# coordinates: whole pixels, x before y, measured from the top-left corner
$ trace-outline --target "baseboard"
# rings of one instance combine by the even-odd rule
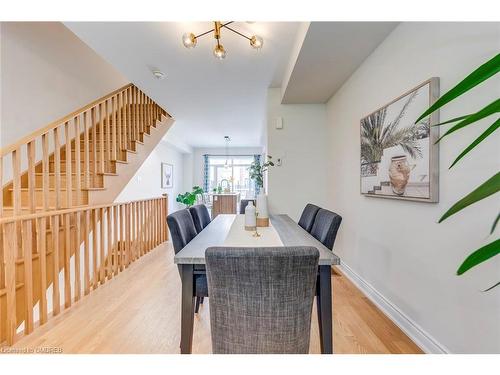
[[[450,353],[448,349],[442,345],[424,330],[415,322],[406,315],[395,305],[388,300],[371,285],[350,268],[347,264],[343,263],[338,267],[344,275],[360,289],[364,295],[368,298],[391,320],[418,346],[426,353],[431,354],[445,354]]]

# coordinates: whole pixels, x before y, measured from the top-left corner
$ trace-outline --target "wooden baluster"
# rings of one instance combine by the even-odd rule
[[[32,243],[33,234],[32,231],[32,220],[28,220],[19,222],[22,228],[22,249],[24,257],[24,299],[25,325],[24,330],[25,334],[31,333],[33,329],[33,278],[32,255],[33,250]]]
[[[97,187],[97,173],[99,172],[104,173],[103,166],[103,160],[98,166],[98,161],[101,161],[101,158],[98,159],[97,152],[99,144],[97,141],[100,134],[98,136],[97,130],[101,123],[100,116],[99,112],[99,126],[97,120],[97,112],[98,108],[97,106],[91,109],[91,120],[92,144],[92,148],[91,152],[92,156],[92,161],[91,161],[93,172],[92,170],[93,176],[93,185]],[[102,157],[102,153],[98,156]]]
[[[105,227],[104,222],[105,218],[104,213],[104,208],[100,208],[100,229],[99,234],[100,242],[99,251],[100,249],[99,258],[99,274],[100,284],[104,284],[106,280],[105,271]]]
[[[83,159],[84,163],[83,167],[84,171],[84,187],[87,189],[91,188],[89,161],[90,157],[89,150],[89,112],[87,111],[83,113],[84,133],[84,155]],[[94,169],[94,173],[97,171]]]
[[[110,99],[111,101],[111,115],[110,113],[111,119],[110,123],[112,134],[111,132],[112,148],[112,159],[117,161],[119,153],[118,146],[119,145],[117,137],[117,107],[116,103],[118,97],[114,96]]]
[[[75,247],[74,245],[75,253],[74,257],[75,263],[75,283],[74,285],[75,301],[78,301],[81,297],[81,275],[80,271],[81,267],[80,262],[80,246],[82,242],[81,223],[81,215],[80,211],[78,211],[72,215],[75,219]]]
[[[32,142],[27,143],[27,149],[28,171],[28,190],[29,212],[33,214],[36,210],[36,194],[35,187],[36,189],[35,174],[35,141],[30,141]]]
[[[12,159],[13,181],[13,199],[14,215],[21,215],[21,190],[20,167],[20,157],[21,157],[19,148],[15,149],[17,150],[12,151]]]
[[[139,99],[140,103],[140,120],[145,132],[150,133],[149,128],[147,123],[146,125],[145,119],[144,100],[144,95],[141,90]]]
[[[128,125],[127,118],[126,95],[126,91],[125,91],[120,94],[121,102],[121,114],[123,134],[123,149],[128,150],[126,149],[130,149],[128,140],[129,138]]]
[[[93,212],[93,233],[92,231],[93,242],[92,246],[93,256],[92,263],[93,261],[93,274],[92,281],[93,289],[95,290],[98,286],[98,276],[99,278],[97,266],[98,242],[98,209],[94,209]]]
[[[123,124],[122,117],[123,104],[122,101],[122,93],[118,93],[116,97],[117,109],[116,117],[117,119],[116,123],[118,132],[117,133],[118,153],[121,160],[122,158],[121,157],[123,150],[126,150],[126,146],[124,146]]]
[[[78,206],[83,204],[82,198],[81,173],[81,145],[80,140],[81,142],[80,135],[80,116],[76,116],[73,121],[74,124],[75,138],[74,142],[75,146],[75,177],[76,177],[75,181],[76,203]]]
[[[107,252],[106,256],[107,262],[107,274],[109,278],[113,278],[112,265],[114,261],[113,258],[113,238],[112,215],[112,206],[111,206],[107,208],[107,218],[106,222],[107,226]]]
[[[134,95],[134,103],[135,119],[136,125],[138,129],[140,136],[142,136],[141,141],[144,141],[144,136],[142,135],[143,131],[139,119],[139,114],[138,95],[138,90],[135,86]]]
[[[70,132],[69,126],[69,122],[65,122],[64,127],[65,140],[66,144],[65,145],[65,163],[66,169],[65,173],[66,177],[66,207],[72,207],[72,158],[71,143],[69,130]]]
[[[85,210],[84,215],[84,273],[84,295],[88,295],[90,292],[90,272],[89,255],[90,229],[91,215],[90,217],[91,210]]]
[[[151,249],[151,204],[150,206],[151,201],[147,199],[146,204],[146,216],[147,220],[146,229],[146,237],[147,247],[148,253]]]
[[[52,298],[53,302],[53,316],[60,314],[60,300],[59,277],[59,255],[60,251],[59,247],[60,243],[59,238],[59,215],[54,215],[52,218],[51,229],[53,245],[52,257],[53,259],[53,268],[52,272],[53,284],[53,294]]]
[[[43,210],[48,212],[49,206],[49,201],[50,197],[49,193],[50,185],[50,178],[49,155],[49,143],[48,134],[42,134],[42,175],[43,197]],[[55,175],[54,177],[54,188],[55,186]]]
[[[114,232],[113,238],[114,242],[113,247],[113,255],[114,261],[113,265],[114,270],[114,274],[117,275],[119,271],[119,266],[121,262],[120,263],[118,248],[119,241],[118,236],[118,212],[116,204],[115,206],[112,206],[113,216],[113,234]]]
[[[128,267],[126,250],[125,239],[125,219],[124,206],[122,203],[119,207],[120,211],[120,248],[122,256],[122,260],[124,268]]]
[[[57,126],[54,130],[54,160],[55,182],[55,205],[56,209],[60,209],[61,207],[61,162],[60,151],[61,145],[60,147],[59,129]]]
[[[148,221],[147,212],[147,200],[144,200],[143,203],[143,210],[142,208],[143,214],[143,229],[142,231],[144,251],[145,255],[148,251],[147,240],[147,231]]]
[[[142,237],[142,235],[141,237],[142,225],[142,218],[141,214],[142,202],[138,201],[136,205],[138,207],[136,208],[137,214],[137,234],[138,251],[140,258],[143,254]]]
[[[99,134],[99,139],[100,153],[99,157],[101,165],[101,171],[102,173],[106,172],[105,161],[109,161],[109,144],[107,148],[106,157],[104,152],[105,146],[104,142],[105,136],[105,130],[106,118],[107,106],[105,103],[101,103],[99,106],[100,123],[99,128],[100,133]]]
[[[4,241],[3,248],[5,252],[5,262],[6,270],[5,268],[6,310],[6,324],[5,328],[7,345],[13,345],[17,326],[16,309],[16,279],[15,270],[16,266],[15,261],[18,246],[17,235],[17,222],[11,222],[13,223],[8,223],[3,226],[4,231],[3,236]]]
[[[111,160],[115,160],[113,159],[112,146],[112,142],[111,138],[112,134],[111,124],[109,111],[110,107],[109,102],[107,99],[104,103],[104,107],[105,125],[104,135],[106,140],[106,146],[105,144],[106,152],[106,162],[107,160],[109,167],[111,164]]]
[[[132,261],[130,245],[130,221],[129,208],[129,204],[125,204],[124,206],[125,220],[125,238],[124,236],[126,252],[127,266],[128,267]]]
[[[47,285],[47,248],[46,237],[47,223],[46,216],[36,220],[37,246],[39,258],[40,271],[39,273],[40,279],[40,292],[39,307],[40,325],[44,325],[47,321],[47,317],[48,313],[47,308],[47,299],[46,295]]]
[[[71,241],[71,221],[70,214],[63,215],[64,223],[64,233],[65,237],[64,246],[64,286],[65,304],[65,308],[69,308],[71,305],[71,275],[70,273],[71,267],[70,263],[72,246]]]
[[[135,120],[135,114],[133,102],[133,97],[134,87],[131,87],[128,91],[128,101],[129,113],[128,111],[129,122],[132,130],[133,138],[134,141],[139,140],[139,133],[136,121]]]

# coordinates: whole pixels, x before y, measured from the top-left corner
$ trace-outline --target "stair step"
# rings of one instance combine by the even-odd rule
[[[84,190],[80,191],[80,195],[81,201],[78,200],[77,190],[72,189],[71,206],[79,204],[88,204],[88,191]],[[28,207],[30,203],[29,189],[23,188],[20,193],[21,206],[24,206]],[[59,194],[59,200],[62,207],[67,207],[67,189],[61,187],[61,194]],[[50,194],[49,195],[49,200],[48,202],[49,206],[55,206],[57,196],[55,189],[49,189]],[[35,189],[35,202],[43,203],[43,189]],[[14,194],[13,189],[9,189],[9,195],[5,197],[5,205],[13,205],[13,198]]]

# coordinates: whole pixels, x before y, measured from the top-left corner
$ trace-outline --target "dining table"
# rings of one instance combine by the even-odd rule
[[[205,252],[207,248],[215,246],[248,247],[312,246],[318,249],[319,253],[317,288],[316,302],[319,327],[321,352],[325,354],[333,354],[333,328],[331,266],[340,264],[340,258],[309,233],[301,227],[286,214],[270,215],[270,225],[266,227],[258,227],[257,230],[260,236],[254,236],[254,232],[244,230],[244,215],[220,214],[182,249],[174,257],[174,263],[179,266],[182,284],[181,309],[181,337],[180,348],[182,354],[190,354],[192,350],[194,315],[194,279],[196,275],[206,273],[205,268],[199,265],[205,265]]]

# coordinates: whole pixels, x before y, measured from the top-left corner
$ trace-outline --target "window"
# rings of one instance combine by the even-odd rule
[[[208,179],[208,192],[212,192],[214,188],[221,186],[224,189],[228,187],[230,188],[232,192],[239,192],[242,199],[243,198],[251,198],[255,197],[255,185],[249,176],[249,168],[251,164],[256,158],[252,155],[244,156],[240,155],[220,156],[207,155],[208,159],[205,167],[209,169],[205,172]]]

